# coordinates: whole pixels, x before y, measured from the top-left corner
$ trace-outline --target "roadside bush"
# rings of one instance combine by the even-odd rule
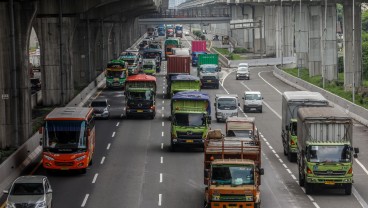
[[[200,38],[202,34],[202,32],[198,30],[194,30],[193,33],[196,37]]]
[[[246,53],[248,52],[247,49],[243,48],[235,48],[233,51],[233,53],[239,53],[237,54]]]

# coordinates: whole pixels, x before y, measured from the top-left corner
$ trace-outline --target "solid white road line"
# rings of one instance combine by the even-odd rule
[[[279,90],[264,79],[260,74],[265,71],[261,71],[263,72],[259,72],[258,75],[262,80],[270,86],[281,95],[282,94]]]
[[[103,164],[105,160],[105,156],[103,156],[101,160],[100,164]]]
[[[355,160],[360,167],[362,168],[364,172],[368,175],[368,171],[364,165],[357,159],[355,157]]]
[[[86,204],[89,196],[89,194],[86,194],[86,195],[81,205],[81,207],[85,207]]]
[[[92,183],[93,185],[96,181],[98,176],[98,174],[97,172],[94,176],[93,181],[92,179]]]
[[[363,198],[357,191],[353,186],[352,191],[353,195],[354,195],[363,208],[368,208],[368,205]]]

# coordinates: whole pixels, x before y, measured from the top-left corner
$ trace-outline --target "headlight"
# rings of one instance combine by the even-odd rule
[[[40,202],[37,202],[36,207],[34,208],[46,208],[46,202],[44,201]]]
[[[222,116],[224,114],[222,112],[218,112],[217,114],[218,116]]]
[[[108,109],[106,107],[103,111],[103,113],[108,113]]]
[[[83,155],[83,156],[76,158],[75,161],[79,161],[78,162],[86,158],[86,155]]]
[[[55,161],[54,160],[52,157],[45,155],[44,154],[44,158],[51,161]]]
[[[239,75],[240,74],[236,74],[237,78]]]
[[[14,203],[8,202],[6,204],[6,208],[15,208],[15,207]]]
[[[246,201],[253,201],[253,195],[246,195],[245,198],[246,196]]]

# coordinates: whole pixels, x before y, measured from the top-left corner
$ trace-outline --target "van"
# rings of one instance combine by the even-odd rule
[[[262,113],[262,108],[263,98],[260,92],[258,91],[245,91],[244,93],[244,97],[242,98],[244,101],[243,109],[244,113],[250,111],[257,111],[261,113]]]
[[[238,115],[238,106],[240,106],[240,104],[238,101],[238,95],[234,94],[216,94],[214,106],[215,106],[215,113],[217,122],[224,121],[229,117],[237,117]]]

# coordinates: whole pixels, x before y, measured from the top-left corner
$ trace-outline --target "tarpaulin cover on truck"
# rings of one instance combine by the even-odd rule
[[[208,94],[206,93],[201,92],[197,91],[185,91],[183,92],[179,92],[175,94],[174,95],[171,100],[172,101],[171,103],[175,102],[173,101],[184,100],[201,101],[206,101],[208,104],[206,110],[209,116],[210,114],[211,116],[211,111],[210,98]]]

